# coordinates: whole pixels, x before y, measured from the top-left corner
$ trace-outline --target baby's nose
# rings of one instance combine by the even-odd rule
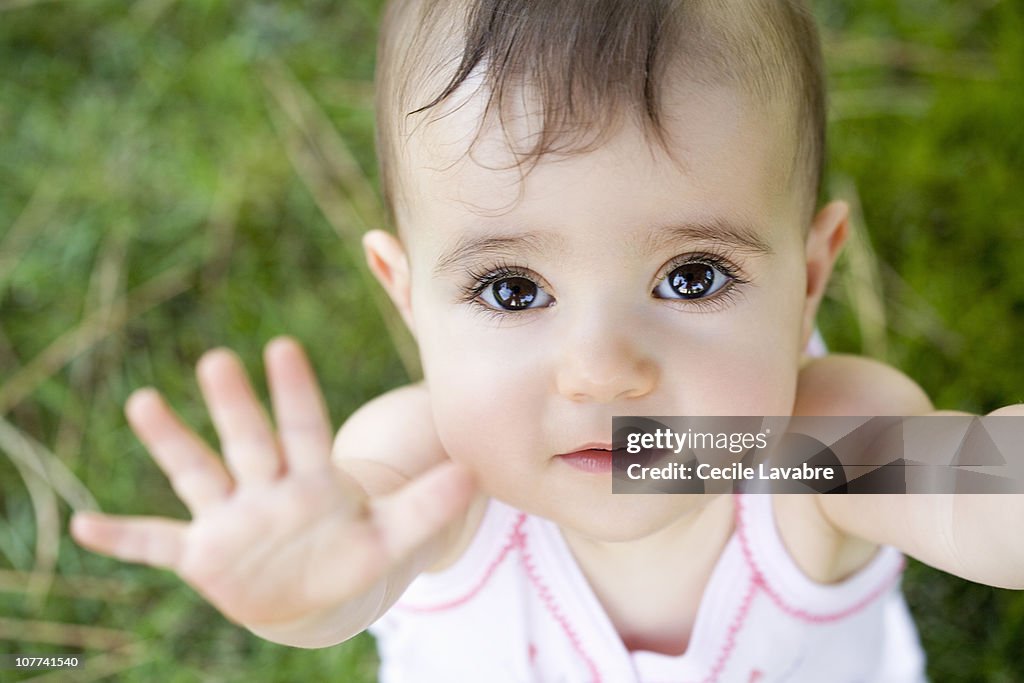
[[[604,403],[647,395],[655,388],[658,380],[658,366],[643,347],[642,331],[620,320],[612,320],[603,316],[590,316],[568,324],[561,341],[561,355],[556,376],[557,389],[563,396],[578,402],[590,401]]]

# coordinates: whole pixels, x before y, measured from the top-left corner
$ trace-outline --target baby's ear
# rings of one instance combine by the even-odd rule
[[[845,201],[832,201],[820,210],[814,219],[808,234],[805,247],[807,266],[806,296],[803,325],[803,342],[806,347],[812,333],[816,314],[830,277],[837,257],[848,235],[850,208]]]
[[[409,263],[404,249],[398,239],[383,230],[372,230],[363,236],[362,243],[368,266],[378,281],[383,287],[395,305],[409,329],[415,336],[415,331],[411,309],[411,285]]]

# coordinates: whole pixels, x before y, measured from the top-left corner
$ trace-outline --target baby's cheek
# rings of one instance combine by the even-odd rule
[[[758,343],[758,335],[747,334],[734,336],[731,343],[722,343],[702,354],[696,354],[683,360],[684,366],[672,376],[687,378],[667,391],[675,397],[676,410],[680,414],[731,415],[788,415],[792,407],[798,370],[795,355],[769,343]]]
[[[543,365],[532,358],[524,358],[524,349],[531,349],[535,345],[516,342],[524,334],[521,330],[475,331],[456,321],[442,329],[437,329],[428,350],[423,348],[424,367],[434,406],[439,434],[453,458],[462,453],[469,459],[483,449],[507,451],[513,448],[523,433],[537,426],[536,415],[529,414],[531,406],[536,406],[544,398],[536,393],[544,388]]]
[[[482,371],[474,373],[461,373],[447,381],[438,382],[437,388],[431,383],[431,394],[436,395],[434,412],[439,435],[450,457],[470,467],[479,475],[485,470],[511,466],[531,425],[536,425],[536,420],[524,413],[524,406],[531,402],[516,397],[515,386],[509,386],[501,374]]]
[[[736,410],[737,414],[778,415],[787,415],[791,412],[794,400],[798,370],[797,365],[789,356],[769,353],[746,358],[746,362],[737,362],[732,369],[738,383],[746,388],[738,394],[742,410]]]

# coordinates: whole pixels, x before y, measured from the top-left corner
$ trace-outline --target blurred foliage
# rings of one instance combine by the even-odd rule
[[[359,174],[374,184],[372,78],[379,0],[238,2],[0,0],[0,418],[37,446],[1,441],[0,468],[0,652],[86,652],[119,680],[374,680],[375,655],[368,635],[323,651],[296,650],[268,644],[227,622],[172,575],[117,563],[82,551],[66,538],[67,509],[14,452],[48,467],[67,466],[107,511],[183,515],[184,510],[128,429],[119,408],[134,387],[157,385],[188,421],[213,440],[191,371],[202,351],[220,344],[235,348],[258,379],[262,374],[260,350],[269,337],[287,332],[305,343],[318,370],[336,424],[369,398],[406,380],[353,243],[338,236],[359,223],[350,215],[328,216],[298,166],[288,117],[268,78],[280,73],[309,96],[353,154]],[[916,378],[940,406],[981,412],[1024,399],[1024,371],[1015,348],[1024,331],[1024,197],[1020,191],[1024,161],[1024,6],[1017,0],[816,0],[830,73],[832,112],[827,188],[855,204],[867,260],[845,259],[819,323],[833,350],[878,355]],[[937,681],[1023,681],[1024,601],[1018,594],[974,586],[913,563],[904,581]],[[65,624],[106,628],[83,637]],[[90,576],[110,580],[98,588],[83,582]],[[42,623],[57,625],[44,639]],[[36,568],[31,584],[18,583]]]

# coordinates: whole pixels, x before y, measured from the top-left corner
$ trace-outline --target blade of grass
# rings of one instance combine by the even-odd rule
[[[80,396],[94,396],[94,378],[109,377],[113,369],[120,365],[121,347],[119,335],[114,332],[92,349],[72,360],[69,365],[69,391],[65,393],[55,440],[54,451],[59,459],[72,467],[79,451],[84,433],[83,423],[87,422],[76,399]],[[88,310],[95,311],[99,325],[110,327],[115,319],[127,317],[123,309],[126,299],[123,293],[123,275],[131,232],[122,225],[108,232],[93,270],[85,299]],[[90,409],[96,402],[87,402]]]
[[[312,152],[318,155],[324,171],[334,178],[345,192],[359,222],[346,228],[357,231],[345,234],[359,238],[369,227],[384,227],[386,223],[382,204],[372,184],[363,172],[345,141],[310,94],[294,76],[283,62],[277,59],[269,59],[260,72],[264,85],[273,96],[276,103],[287,115],[289,121],[302,136]]]
[[[58,574],[54,578],[50,593],[54,596],[115,602],[130,602],[134,590],[131,585],[119,580],[104,577]],[[34,579],[32,573],[12,570],[0,569],[0,592],[15,593],[28,593]]]
[[[988,54],[963,50],[946,50],[928,45],[874,36],[853,36],[828,32],[823,37],[823,48],[832,73],[866,66],[896,68],[930,74],[947,75],[962,78],[984,80],[995,80],[998,76],[996,65]]]
[[[46,3],[56,2],[60,0],[0,0],[0,12],[18,9]]]
[[[182,266],[169,269],[138,286],[128,295],[126,305],[117,307],[117,313],[107,320],[102,312],[91,313],[79,325],[60,336],[0,386],[0,415],[6,414],[11,408],[33,392],[38,386],[71,360],[111,333],[121,328],[129,320],[170,298],[187,290],[194,266]]]
[[[137,31],[141,34],[147,33],[152,27],[166,12],[177,0],[140,0],[134,4],[131,10],[132,18],[137,23]]]
[[[326,78],[317,82],[316,90],[324,98],[332,103],[342,106],[372,111],[374,106],[374,83],[367,81],[338,78]]]
[[[312,195],[316,204],[336,233],[364,281],[384,321],[396,350],[409,378],[414,380],[422,375],[414,342],[390,302],[372,280],[362,262],[361,236],[372,227],[385,227],[387,222],[383,208],[375,191],[341,137],[315,102],[281,62],[272,60],[259,72],[267,93],[268,109],[294,169]],[[344,197],[338,188],[345,190]]]
[[[932,105],[932,95],[930,89],[918,87],[912,88],[902,87],[885,87],[851,90],[836,89],[829,94],[830,121],[834,122],[852,119],[859,119],[880,116],[923,116]]]
[[[34,240],[45,236],[46,226],[56,211],[59,201],[59,192],[53,188],[60,186],[50,177],[45,177],[37,183],[27,202],[0,241],[0,291],[4,288],[16,265]]]
[[[60,536],[60,525],[57,498],[52,488],[19,459],[12,458],[13,463],[18,471],[28,491],[34,512],[36,533],[35,556],[35,563],[26,591],[30,599],[30,608],[35,612],[40,611],[53,580],[59,552]]]
[[[893,313],[891,317],[893,330],[906,337],[922,336],[947,356],[954,357],[961,353],[965,342],[962,334],[952,330],[935,308],[921,295],[889,264],[882,263],[882,274],[887,290],[892,292],[891,305]]]
[[[0,451],[5,451],[16,465],[26,468],[50,486],[52,490],[75,510],[94,510],[99,508],[98,503],[86,487],[56,456],[37,441],[20,430],[5,419],[0,418]]]
[[[844,253],[845,268],[841,269],[841,284],[856,316],[861,337],[862,351],[865,355],[884,361],[887,356],[888,345],[886,315],[878,261],[867,233],[859,195],[855,183],[848,177],[837,174],[832,182],[831,196],[844,198],[850,205],[850,230]]]
[[[46,643],[78,648],[87,648],[105,650],[124,646],[136,641],[134,633],[108,628],[69,623],[37,620],[15,619],[0,617],[0,640],[14,641],[22,643]]]
[[[21,529],[17,528],[14,523],[3,517],[0,517],[0,557],[5,558],[8,564],[13,567],[30,567],[32,553],[28,541],[22,538]]]
[[[206,221],[206,260],[200,277],[201,285],[204,291],[212,288],[226,273],[230,259],[231,247],[237,227],[239,215],[246,192],[246,169],[221,170],[216,191]]]

